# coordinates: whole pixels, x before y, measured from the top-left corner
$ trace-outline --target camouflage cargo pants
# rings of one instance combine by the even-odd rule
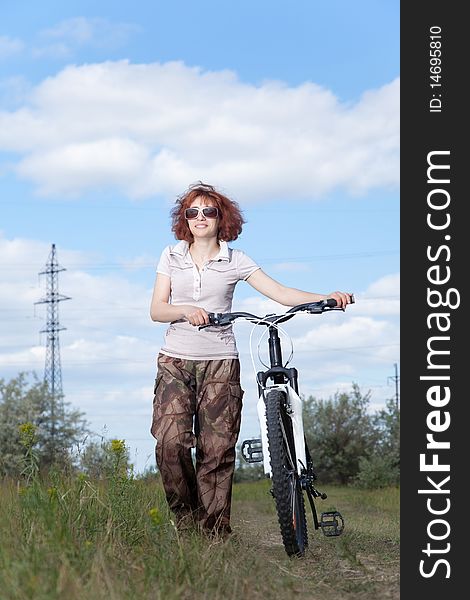
[[[240,385],[240,365],[238,359],[213,360],[195,360],[181,359],[159,354],[157,376],[155,384],[151,433],[157,439],[156,458],[170,509],[174,512],[178,523],[188,517],[193,518],[203,529],[230,532],[230,517],[232,484],[235,462],[235,449],[240,427],[243,390]],[[192,447],[196,448],[194,468],[191,452]]]

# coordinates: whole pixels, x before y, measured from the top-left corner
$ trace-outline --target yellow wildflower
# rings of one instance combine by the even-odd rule
[[[36,442],[36,432],[37,428],[34,424],[30,422],[22,423],[18,428],[20,436],[20,443],[27,448],[31,448]]]
[[[123,454],[126,450],[125,441],[123,440],[116,439],[112,439],[110,445],[112,454],[120,455]]]
[[[148,513],[151,521],[153,525],[157,526],[161,525],[163,521],[163,517],[161,513],[158,508],[154,507],[150,509]]]

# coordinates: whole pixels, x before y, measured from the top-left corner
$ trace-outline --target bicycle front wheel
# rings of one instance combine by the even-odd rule
[[[266,415],[268,442],[269,447],[273,492],[283,543],[288,556],[303,556],[308,545],[308,535],[303,492],[297,472],[295,450],[292,427],[292,422],[285,410],[286,402],[286,394],[279,390],[270,390],[266,397]]]

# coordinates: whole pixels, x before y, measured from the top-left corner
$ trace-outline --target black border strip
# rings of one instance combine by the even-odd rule
[[[440,599],[450,592],[460,596],[458,589],[466,590],[467,553],[467,512],[466,489],[470,487],[469,469],[465,463],[469,453],[466,442],[470,432],[470,423],[467,418],[469,400],[464,378],[468,343],[469,319],[465,317],[468,273],[465,264],[470,253],[465,242],[470,236],[466,206],[468,197],[464,182],[469,171],[465,157],[470,156],[465,139],[469,121],[464,106],[468,74],[466,43],[469,38],[469,25],[463,14],[464,3],[428,1],[401,3],[401,327],[402,337],[400,370],[401,398],[401,587],[404,600],[420,595],[427,600]],[[431,434],[434,441],[444,443],[440,448],[426,448]],[[439,61],[431,60],[440,49]],[[437,466],[433,472],[430,466],[434,460]],[[425,457],[420,469],[420,457],[423,453]]]

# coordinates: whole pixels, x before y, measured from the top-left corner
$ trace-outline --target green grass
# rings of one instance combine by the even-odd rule
[[[337,538],[326,538],[317,532],[311,537],[310,549],[304,559],[291,559],[285,554],[281,541],[268,480],[234,485],[232,512],[233,536],[227,541],[211,540],[194,532],[179,534],[170,519],[162,489],[157,480],[140,480],[118,475],[105,482],[95,482],[82,477],[57,476],[43,483],[36,479],[28,486],[5,480],[0,486],[0,600],[38,599],[96,600],[135,599],[143,600],[204,599],[271,599],[295,598],[302,594],[304,598],[324,600],[398,598],[398,558],[399,524],[398,490],[365,491],[342,487],[327,487],[328,499],[319,503],[319,510],[339,509],[345,517],[346,527],[344,534]]]

